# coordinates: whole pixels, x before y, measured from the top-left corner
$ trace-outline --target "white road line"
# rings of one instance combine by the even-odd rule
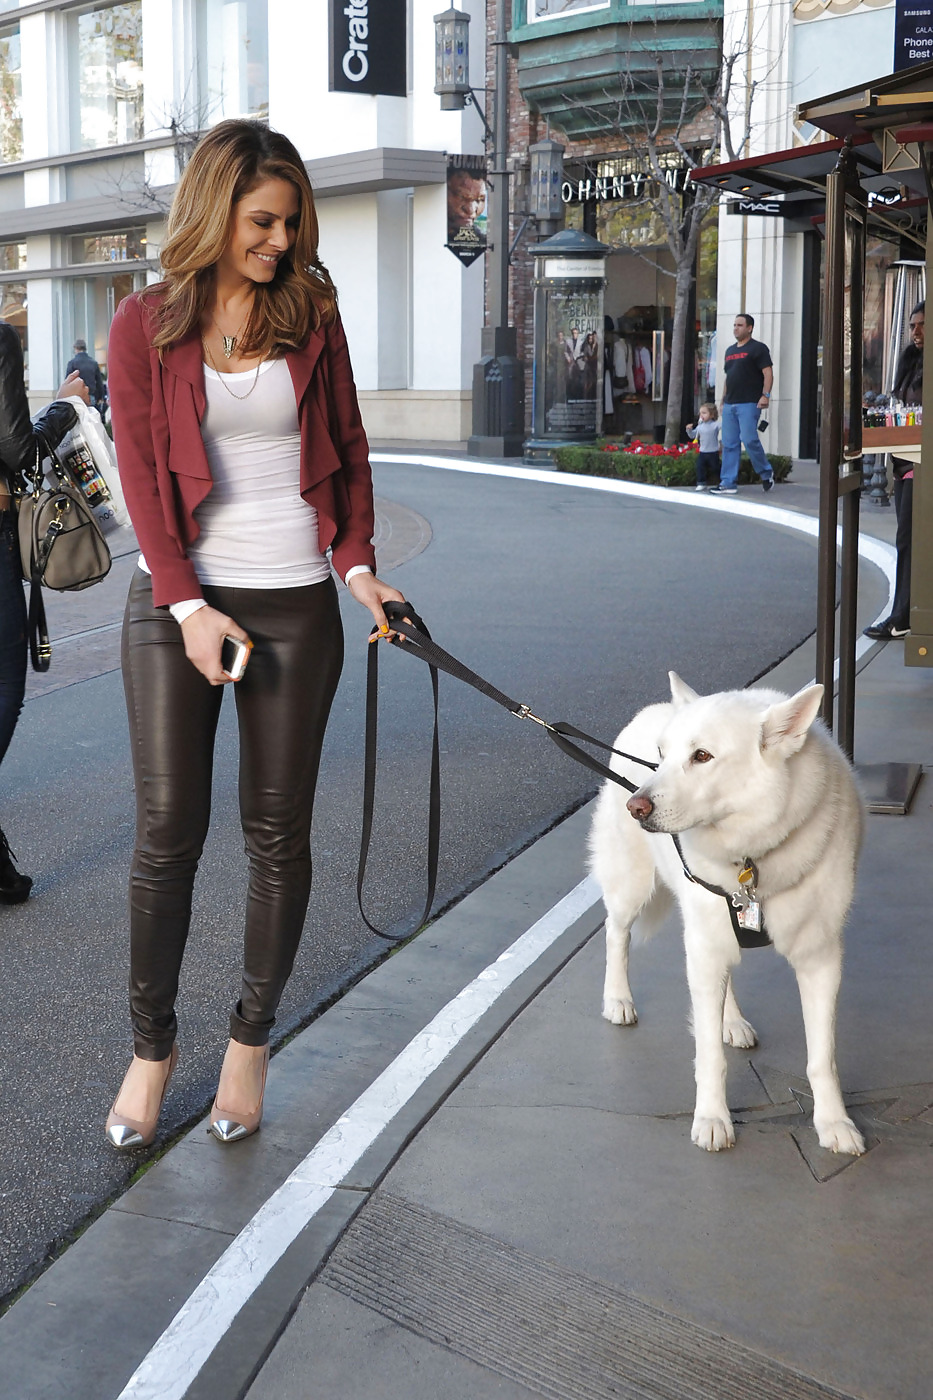
[[[246,1225],[194,1291],[129,1380],[117,1400],[181,1400],[244,1305],[297,1236],[325,1204],[373,1142],[499,996],[573,924],[599,901],[599,889],[592,877],[584,879],[454,997],[370,1085]]]
[[[184,1304],[134,1373],[116,1400],[181,1400],[245,1304],[297,1236],[319,1212],[372,1143],[494,1002],[558,937],[599,900],[599,889],[592,877],[584,879],[452,999],[371,1084],[244,1227]],[[811,517],[763,503],[719,499],[705,495],[679,496],[666,488],[615,480],[419,454],[372,453],[372,462],[415,465],[601,491],[694,508],[725,511],[817,536],[819,523]],[[861,534],[858,552],[886,575],[893,601],[896,552],[891,545]],[[860,639],[858,655],[867,650],[867,639]]]

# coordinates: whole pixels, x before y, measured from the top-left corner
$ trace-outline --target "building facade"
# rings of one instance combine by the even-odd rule
[[[230,115],[263,119],[293,139],[308,167],[318,202],[322,258],[337,283],[367,429],[372,437],[459,440],[469,435],[471,366],[478,357],[483,316],[482,266],[467,267],[447,250],[447,153],[482,153],[482,124],[474,111],[441,112],[434,91],[434,5],[422,0],[397,0],[391,9],[393,68],[373,82],[389,62],[365,39],[371,20],[366,0],[145,0],[22,0],[0,0],[0,315],[18,327],[26,349],[30,398],[37,407],[58,384],[77,336],[106,368],[108,330],[115,308],[126,294],[158,279],[159,253],[172,191],[196,135]],[[486,17],[479,0],[466,0],[478,30]]]
[[[754,85],[749,135],[741,154],[751,156],[824,141],[825,134],[794,121],[797,105],[891,73],[894,63],[895,0],[772,0],[766,7],[749,0],[725,0],[724,46],[746,54],[747,82]],[[776,368],[767,447],[792,456],[816,456],[819,418],[819,333],[822,238],[819,228],[790,229],[780,217],[734,216],[731,201],[722,201],[719,220],[718,337],[720,352],[731,341],[733,314],[744,309],[756,317],[755,336],[768,342]],[[866,277],[866,387],[881,388],[878,375],[883,338],[885,273],[895,259],[921,256],[915,247],[892,236],[869,238]],[[737,105],[733,120],[743,121]]]
[[[563,223],[596,238],[608,248],[602,316],[583,327],[564,327],[569,359],[574,341],[584,334],[599,344],[597,386],[604,432],[632,432],[649,440],[664,437],[675,290],[675,265],[663,216],[665,199],[675,224],[691,196],[686,177],[689,164],[707,148],[712,129],[705,94],[715,85],[721,44],[722,0],[673,0],[663,5],[634,0],[512,0],[510,38],[514,55],[510,99],[510,163],[513,187],[512,313],[531,386],[533,332],[533,224],[527,224],[529,146],[549,137],[564,146]],[[715,320],[717,222],[711,217],[693,259],[696,278],[684,364],[683,419],[688,420],[708,395]],[[606,363],[618,371],[605,382]]]

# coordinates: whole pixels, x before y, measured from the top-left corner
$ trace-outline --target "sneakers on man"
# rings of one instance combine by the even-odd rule
[[[697,483],[694,489],[697,492],[703,492],[707,491],[708,487],[705,483]]]
[[[873,640],[879,640],[902,639],[911,633],[908,627],[903,628],[895,626],[894,621],[890,618],[865,628],[863,634]]]
[[[4,833],[0,829],[0,903],[12,904],[23,902],[28,898],[33,883],[31,878],[17,871],[13,862],[13,854]]]
[[[736,487],[718,485],[710,488],[710,494],[723,495],[736,495],[738,491]]]
[[[774,483],[774,478],[772,477],[762,479],[762,487],[764,492],[767,493],[773,489]]]

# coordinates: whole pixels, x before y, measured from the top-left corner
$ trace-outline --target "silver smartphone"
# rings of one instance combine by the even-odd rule
[[[245,670],[253,644],[248,641],[244,642],[228,635],[223,638],[221,657],[221,665],[226,674],[235,681],[241,678]]]

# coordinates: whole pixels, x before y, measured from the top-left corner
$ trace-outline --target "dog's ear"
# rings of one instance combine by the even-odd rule
[[[699,699],[698,694],[694,691],[674,672],[670,670],[669,677],[672,700],[675,706],[680,706]]]
[[[785,756],[798,752],[804,744],[807,734],[819,711],[824,689],[821,684],[815,684],[804,689],[789,699],[773,705],[765,712],[762,723],[761,742],[762,749],[775,751]]]

